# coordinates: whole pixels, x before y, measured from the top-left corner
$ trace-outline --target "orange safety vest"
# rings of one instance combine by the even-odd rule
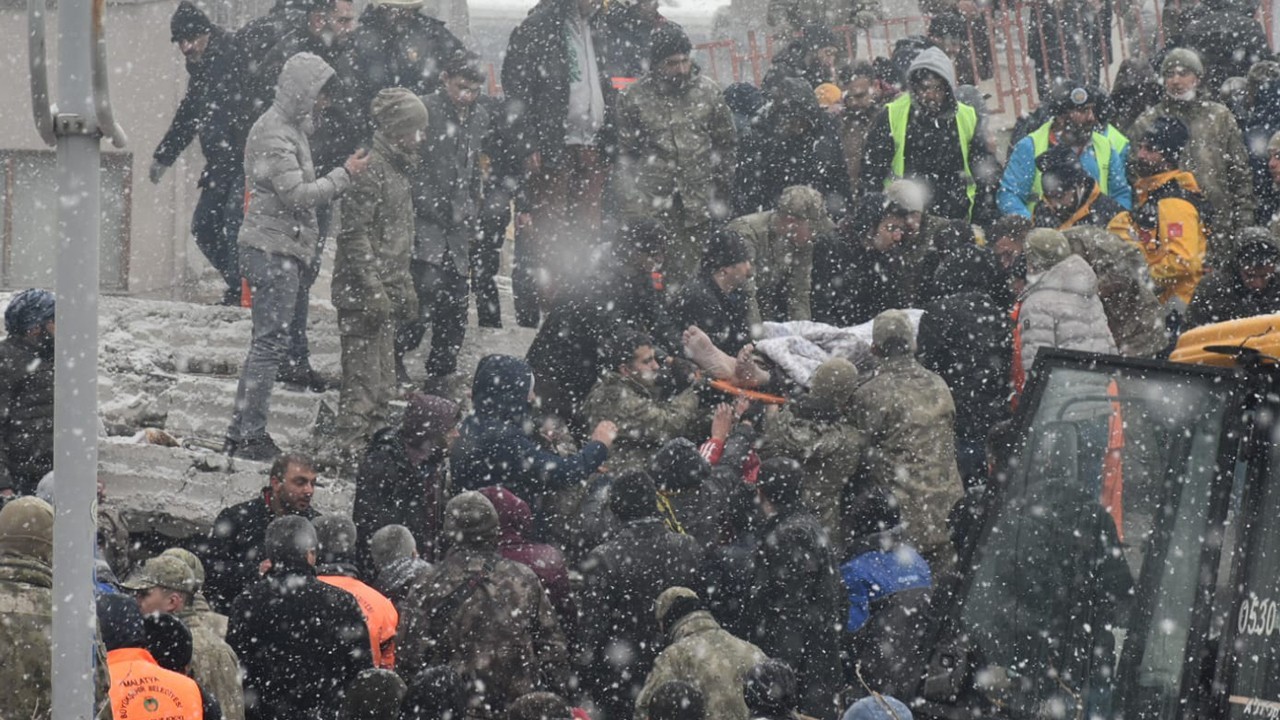
[[[122,648],[106,653],[110,682],[110,699],[114,720],[203,720],[203,697],[195,681],[186,676],[160,667],[151,654],[143,648]]]
[[[1013,388],[1013,394],[1011,398],[1011,405],[1013,410],[1017,409],[1018,401],[1026,381],[1026,374],[1022,364],[1022,352],[1021,331],[1019,319],[1022,302],[1017,301],[1010,313],[1013,325],[1011,380]]]
[[[373,663],[376,668],[394,670],[395,662],[395,643],[398,620],[398,612],[390,600],[370,586],[355,578],[333,575],[335,576],[318,576],[319,580],[345,591],[354,596],[365,618],[370,638]]]
[[[1125,445],[1123,416],[1120,402],[1114,398],[1111,402],[1111,415],[1108,422],[1108,442],[1102,468],[1102,490],[1100,502],[1114,520],[1119,541],[1124,542],[1123,521],[1123,450]],[[1118,398],[1120,389],[1114,379],[1108,385],[1107,393],[1109,397]]]

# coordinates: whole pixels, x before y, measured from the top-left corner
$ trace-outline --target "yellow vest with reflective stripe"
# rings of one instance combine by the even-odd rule
[[[1111,163],[1113,146],[1107,137],[1097,132],[1092,132],[1091,138],[1099,171],[1099,177],[1097,181],[1102,194],[1109,195],[1108,187],[1109,171]],[[1035,158],[1039,157],[1050,148],[1050,121],[1031,133]],[[1041,173],[1038,167],[1034,170],[1033,189],[1033,201],[1027,205],[1032,209],[1043,194]]]
[[[1114,125],[1108,124],[1105,129],[1104,135],[1110,143],[1114,151],[1118,154],[1122,153],[1129,146],[1129,141],[1127,137],[1117,129]]]
[[[891,169],[893,177],[885,180],[886,187],[895,179],[903,177],[905,173],[905,154],[906,132],[911,105],[911,96],[905,92],[887,106],[890,133],[895,146]],[[971,215],[976,193],[976,185],[969,165],[970,144],[976,132],[977,114],[972,106],[956,101],[956,125],[965,174],[967,179],[966,192],[969,202],[969,212]]]

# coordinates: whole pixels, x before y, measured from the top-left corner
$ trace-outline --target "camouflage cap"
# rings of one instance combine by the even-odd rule
[[[810,394],[830,399],[836,407],[842,409],[848,407],[859,385],[857,368],[853,363],[842,357],[834,357],[825,361],[815,369],[810,380]]]
[[[916,351],[915,331],[909,316],[904,310],[887,310],[874,317],[872,330],[873,346],[879,350],[881,355],[887,357],[912,354]]]
[[[121,584],[123,588],[134,591],[144,591],[156,587],[192,594],[196,591],[196,582],[193,573],[184,561],[171,555],[160,555],[147,560],[141,568],[135,571]]]
[[[1204,75],[1203,63],[1199,55],[1194,50],[1187,48],[1174,48],[1167,53],[1161,63],[1161,74],[1167,74],[1176,68],[1183,68],[1200,78]]]
[[[778,202],[777,211],[781,214],[800,219],[806,220],[813,224],[814,230],[820,233],[830,232],[835,227],[827,210],[824,198],[818,191],[806,185],[794,185],[784,189]]]
[[[1057,230],[1046,228],[1037,228],[1028,233],[1025,242],[1025,258],[1029,269],[1034,272],[1042,272],[1046,271],[1072,254],[1070,245],[1063,233]]]
[[[674,604],[681,598],[687,598],[697,601],[699,597],[696,592],[686,587],[680,586],[672,586],[663,591],[658,597],[655,602],[655,619],[661,624]]]
[[[175,557],[183,561],[189,568],[192,572],[196,585],[196,592],[199,592],[205,582],[206,575],[202,561],[193,553],[183,548],[169,548],[162,552],[161,556]]]
[[[496,540],[500,527],[499,515],[489,499],[479,492],[466,491],[449,500],[445,509],[445,533],[453,537],[456,542],[471,543]]]

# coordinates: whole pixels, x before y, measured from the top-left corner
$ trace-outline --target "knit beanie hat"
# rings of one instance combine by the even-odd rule
[[[1042,272],[1046,271],[1072,254],[1069,242],[1061,232],[1050,228],[1037,228],[1028,233],[1024,243],[1024,256],[1030,272]]]
[[[415,94],[406,89],[397,87],[381,89],[372,102],[372,114],[377,131],[386,137],[393,138],[403,138],[426,129],[428,121],[428,114],[424,104]]]
[[[822,24],[812,24],[803,28],[800,40],[808,50],[815,51],[828,47],[840,48],[844,45],[832,30]]]
[[[52,565],[53,515],[53,508],[42,499],[31,497],[21,497],[8,502],[0,512],[0,555],[17,556],[34,558],[47,565]]]
[[[841,409],[848,408],[859,385],[857,368],[853,363],[843,357],[834,357],[825,361],[816,368],[810,379],[810,394],[819,397],[829,399],[836,408]]]
[[[496,543],[500,529],[500,520],[497,512],[488,498],[477,491],[462,492],[446,504],[444,530],[455,543],[471,545],[483,543]]]
[[[711,231],[706,243],[702,260],[702,267],[704,271],[712,272],[744,262],[752,259],[752,252],[749,244],[745,237],[738,233],[724,228],[720,228]]]
[[[681,27],[672,23],[664,23],[651,32],[650,67],[656,67],[667,58],[673,55],[692,53],[692,44],[687,35]]]
[[[1046,193],[1053,193],[1058,190],[1067,190],[1086,185],[1094,181],[1084,170],[1074,149],[1063,142],[1054,146],[1036,158],[1036,166],[1042,175],[1042,185]]]
[[[873,319],[872,335],[873,345],[882,357],[894,357],[914,354],[916,347],[915,330],[907,313],[902,310],[885,310]]]
[[[148,614],[144,619],[147,649],[160,666],[173,672],[184,673],[192,663],[193,649],[193,639],[190,631],[183,622],[173,615],[165,613]]]
[[[761,464],[758,474],[757,488],[771,503],[784,507],[794,507],[801,499],[803,480],[803,472],[801,466],[793,459],[779,456],[768,459]]]
[[[648,472],[640,471],[624,472],[614,480],[610,489],[609,508],[619,521],[627,522],[657,515],[657,493],[654,481]]]
[[[184,40],[190,40],[212,31],[214,26],[205,13],[188,0],[183,0],[179,4],[171,18],[171,42],[175,43]]]
[[[650,464],[650,471],[657,482],[663,489],[676,491],[701,487],[704,481],[710,477],[711,467],[708,461],[703,457],[694,443],[685,438],[676,438],[669,441],[659,449]]]
[[[1175,48],[1167,53],[1161,63],[1161,75],[1167,74],[1176,68],[1182,68],[1188,70],[1198,77],[1204,77],[1204,68],[1200,57],[1194,50],[1186,48]]]
[[[1170,116],[1161,116],[1156,118],[1151,127],[1138,142],[1160,153],[1166,161],[1175,161],[1186,145],[1189,140],[1189,132],[1187,126],[1178,118]]]
[[[136,600],[128,595],[109,593],[98,596],[96,603],[96,611],[100,635],[106,650],[110,651],[123,648],[146,648],[147,637],[144,620]]]
[[[815,96],[820,106],[826,108],[838,104],[842,99],[843,93],[839,87],[833,83],[827,82],[818,85],[814,90]]]

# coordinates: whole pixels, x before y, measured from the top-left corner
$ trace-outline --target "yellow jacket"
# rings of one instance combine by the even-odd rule
[[[1204,273],[1204,261],[1207,245],[1205,228],[1197,206],[1188,196],[1200,196],[1200,189],[1191,173],[1176,169],[1139,179],[1134,183],[1135,197],[1134,211],[1118,213],[1108,224],[1109,231],[1137,245],[1147,262],[1151,276],[1156,285],[1160,301],[1165,303],[1175,296],[1188,303]]]

